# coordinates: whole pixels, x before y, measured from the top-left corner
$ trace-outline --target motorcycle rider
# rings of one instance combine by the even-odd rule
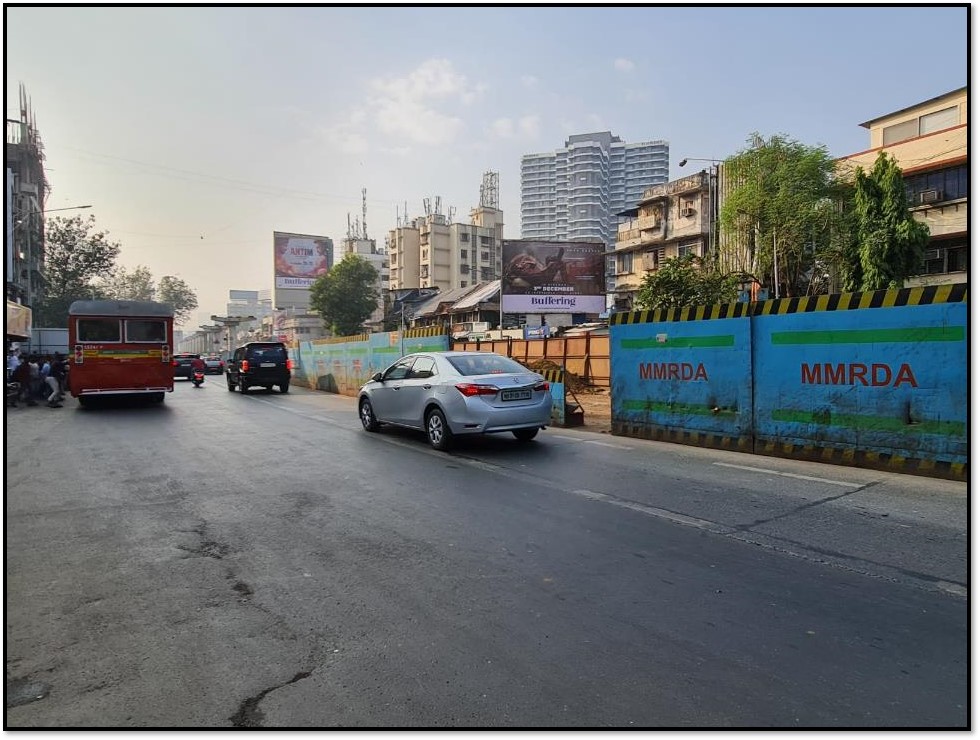
[[[197,355],[191,360],[192,376],[193,380],[193,374],[200,372],[203,376],[206,372],[206,362],[199,356],[201,355]]]

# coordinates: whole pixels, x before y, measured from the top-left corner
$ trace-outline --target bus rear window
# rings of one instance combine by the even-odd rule
[[[126,319],[126,342],[166,342],[166,322],[162,320],[148,319]]]
[[[120,321],[116,319],[95,319],[78,319],[77,326],[77,342],[120,342]]]

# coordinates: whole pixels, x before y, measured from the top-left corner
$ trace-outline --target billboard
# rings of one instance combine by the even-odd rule
[[[308,289],[318,277],[327,273],[332,265],[333,247],[332,238],[279,232],[274,232],[274,254],[275,288],[280,289]]]
[[[507,313],[600,313],[606,310],[605,263],[605,245],[601,242],[546,241],[531,240],[502,240],[501,311]]]

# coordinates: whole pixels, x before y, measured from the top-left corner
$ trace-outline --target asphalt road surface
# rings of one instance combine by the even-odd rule
[[[6,728],[117,727],[563,727],[780,727],[966,727],[968,721],[967,495],[962,483],[695,448],[552,427],[524,446],[508,435],[464,441],[451,454],[433,452],[421,435],[387,428],[375,435],[361,430],[353,399],[308,391],[228,393],[221,378],[209,378],[200,390],[181,380],[163,405],[83,410],[70,397],[63,408],[6,409]]]

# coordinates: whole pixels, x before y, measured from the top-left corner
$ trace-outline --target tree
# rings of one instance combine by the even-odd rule
[[[111,271],[121,248],[119,244],[108,239],[108,232],[95,230],[95,218],[77,215],[72,217],[55,217],[47,222],[45,232],[45,286],[44,295],[39,305],[35,307],[34,324],[40,327],[52,327],[67,326],[68,308],[73,301],[98,297],[92,286],[92,281],[98,276]]]
[[[95,284],[96,291],[104,298],[110,300],[133,300],[150,301],[155,300],[156,289],[153,276],[149,269],[144,266],[138,266],[131,271],[127,271],[125,267],[117,267],[109,273],[98,280]]]
[[[742,276],[738,274],[723,275],[705,264],[703,259],[692,253],[679,258],[668,258],[656,272],[645,274],[636,298],[637,306],[642,309],[662,309],[733,302],[737,300]]]
[[[189,318],[191,312],[199,306],[195,292],[182,279],[172,276],[163,276],[157,285],[150,270],[144,266],[138,266],[131,271],[121,267],[115,268],[106,276],[98,280],[93,286],[95,295],[110,300],[129,300],[158,301],[170,304],[174,310],[175,323],[182,324]]]
[[[310,296],[310,307],[320,314],[326,325],[336,336],[349,336],[363,331],[363,324],[378,306],[378,274],[376,269],[367,261],[355,254],[348,254],[326,274],[318,277],[311,287]]]
[[[175,323],[179,325],[185,323],[189,318],[192,311],[198,308],[198,301],[195,293],[186,282],[177,277],[168,275],[161,278],[157,290],[157,299],[162,302],[168,303],[173,307]]]
[[[867,291],[904,286],[905,279],[918,273],[922,266],[923,250],[929,238],[928,226],[914,219],[910,211],[901,170],[892,156],[883,151],[878,156],[870,172],[866,174],[859,166],[856,171],[854,189],[854,211],[855,237],[850,244],[849,269],[845,274],[844,289]]]
[[[834,239],[847,227],[839,209],[842,186],[836,175],[836,163],[824,146],[808,146],[781,135],[774,135],[767,140],[753,133],[751,147],[724,161],[725,177],[734,186],[726,195],[720,214],[721,226],[729,241],[740,241],[748,246],[748,260],[740,266],[741,270],[756,275],[771,288],[775,288],[774,255],[781,297],[805,295],[825,290],[824,275],[836,268],[837,253],[833,248]]]

